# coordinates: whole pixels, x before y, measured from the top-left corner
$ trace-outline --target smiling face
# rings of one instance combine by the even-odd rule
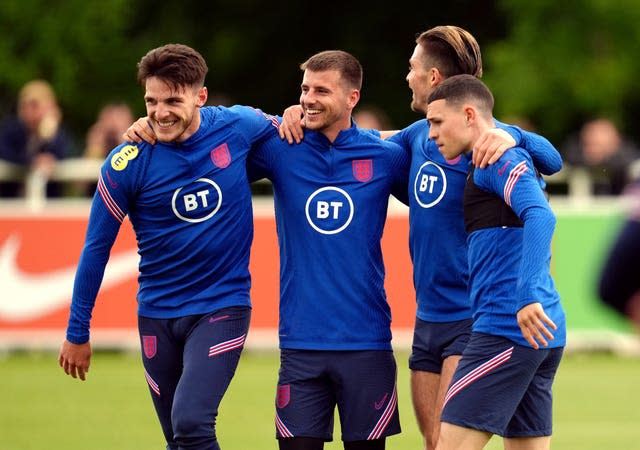
[[[347,88],[338,70],[313,71],[306,69],[304,73],[301,88],[300,103],[304,111],[307,128],[321,132],[333,142],[340,130],[350,128],[352,111],[359,99],[359,90]]]
[[[207,96],[206,87],[180,86],[173,87],[165,81],[157,77],[153,76],[147,79],[145,83],[145,94],[144,98],[148,117],[152,120],[152,126],[160,142],[181,142],[187,139],[197,131],[200,125],[200,119],[199,108],[205,104]]]

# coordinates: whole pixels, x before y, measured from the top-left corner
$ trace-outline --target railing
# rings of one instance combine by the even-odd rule
[[[49,177],[37,171],[28,171],[22,166],[4,161],[0,161],[0,180],[5,181],[24,181],[25,193],[24,199],[29,209],[38,211],[43,208],[46,203],[47,198],[46,193],[46,187],[48,180],[66,183],[73,182],[96,182],[99,176],[101,166],[103,161],[99,159],[81,158],[71,158],[58,161],[51,176]]]
[[[99,159],[79,158],[68,158],[58,162],[51,176],[48,178],[37,172],[28,172],[21,166],[0,160],[0,181],[23,181],[25,188],[24,201],[28,208],[34,211],[38,211],[44,207],[47,201],[46,194],[46,185],[49,180],[64,183],[85,183],[97,181],[103,161]],[[593,182],[588,172],[582,168],[565,166],[559,173],[544,178],[552,191],[556,189],[567,193],[561,195],[563,202],[567,202],[577,206],[585,205],[593,201],[592,188]],[[638,180],[640,173],[640,162],[629,167],[629,172]],[[261,192],[269,192],[269,189],[261,189]]]

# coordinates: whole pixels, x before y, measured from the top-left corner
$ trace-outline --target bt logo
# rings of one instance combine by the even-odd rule
[[[414,196],[419,205],[424,208],[430,208],[436,205],[443,197],[446,192],[447,186],[447,180],[444,172],[441,167],[431,161],[427,161],[421,166],[416,175],[414,182]]]
[[[354,212],[354,207],[353,202],[347,192],[339,188],[331,186],[327,186],[317,190],[310,195],[305,206],[306,219],[313,229],[322,234],[336,234],[346,229],[352,220]]]
[[[220,187],[212,180],[205,178],[200,178],[190,185],[185,187],[178,188],[174,193],[172,199],[172,209],[174,213],[178,218],[187,222],[196,223],[202,222],[207,220],[214,216],[220,208],[222,203],[222,193]]]

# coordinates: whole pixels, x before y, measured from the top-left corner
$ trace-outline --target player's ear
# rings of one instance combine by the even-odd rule
[[[355,108],[355,107],[359,101],[360,97],[360,91],[356,89],[352,89],[348,97],[348,104],[351,109]]]
[[[475,108],[471,105],[465,105],[463,109],[463,111],[465,118],[465,122],[467,126],[469,126],[474,123],[477,117],[477,112]]]
[[[196,106],[201,107],[205,105],[208,97],[208,92],[207,88],[203,86],[203,87],[199,88],[197,93],[196,96]]]
[[[433,66],[430,70],[429,84],[430,82],[431,87],[434,87],[440,84],[444,79],[444,78],[438,68],[434,67]]]

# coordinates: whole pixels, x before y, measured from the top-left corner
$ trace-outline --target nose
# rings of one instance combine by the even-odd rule
[[[431,140],[436,140],[437,136],[437,134],[436,130],[434,126],[430,126],[429,131],[428,138]]]
[[[310,91],[304,92],[302,93],[300,99],[300,103],[303,104],[307,104],[307,105],[315,103],[315,95],[312,91],[308,90]]]
[[[165,118],[169,115],[169,110],[166,106],[161,103],[158,103],[155,107],[155,116],[160,119]]]

